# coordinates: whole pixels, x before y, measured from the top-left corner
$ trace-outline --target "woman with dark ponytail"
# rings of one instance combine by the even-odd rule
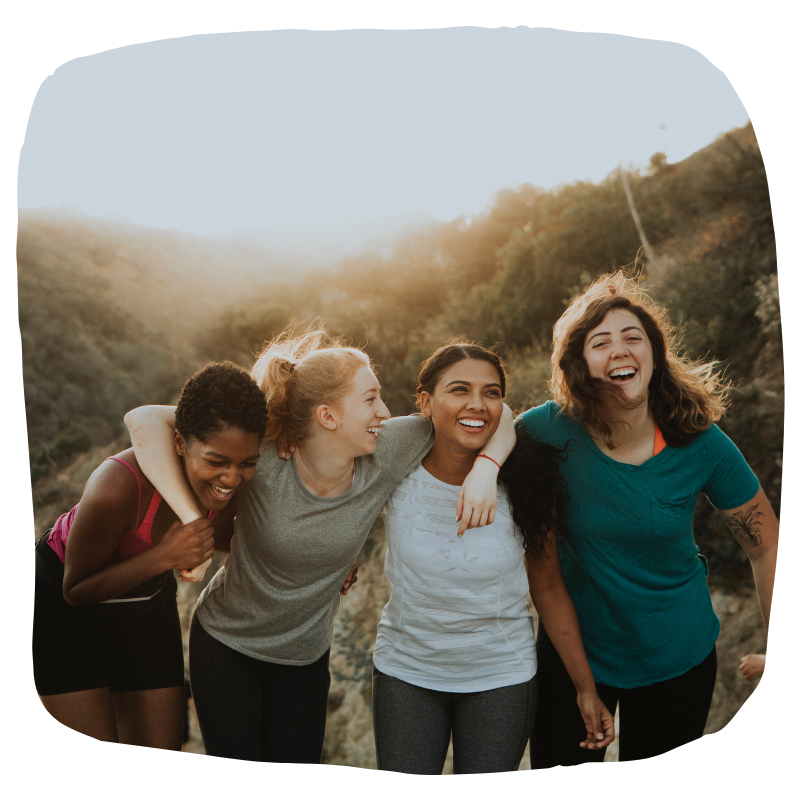
[[[526,601],[529,590],[541,619],[545,620],[572,680],[585,731],[574,737],[574,745],[593,750],[606,747],[614,738],[613,717],[600,701],[583,647],[575,611],[563,581],[556,544],[555,500],[559,481],[557,450],[518,433],[516,446],[501,468],[497,508],[492,524],[461,537],[452,516],[462,483],[474,464],[489,457],[480,452],[498,426],[504,408],[505,374],[498,355],[472,343],[454,343],[440,348],[424,362],[419,373],[418,404],[423,416],[434,422],[435,438],[432,449],[395,489],[384,510],[388,544],[385,571],[393,592],[380,620],[374,654],[373,713],[378,769],[440,775],[452,736],[455,774],[517,770],[530,734],[537,702],[537,662],[533,623]]]

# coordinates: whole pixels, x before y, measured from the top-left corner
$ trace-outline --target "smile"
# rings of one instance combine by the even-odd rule
[[[486,422],[482,420],[472,419],[461,419],[457,420],[458,424],[463,427],[473,429],[481,429],[485,426]]]
[[[381,426],[374,426],[367,429],[367,432],[377,437],[377,436],[379,432],[379,427]]]
[[[613,370],[609,374],[609,379],[615,382],[621,383],[633,377],[637,374],[638,370],[633,367],[625,367]]]
[[[228,500],[235,489],[226,489],[209,483],[209,487],[212,495],[221,500]]]

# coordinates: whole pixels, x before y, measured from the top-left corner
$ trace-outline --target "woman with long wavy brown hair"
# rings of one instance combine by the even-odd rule
[[[726,413],[728,387],[713,362],[692,361],[679,353],[679,342],[665,310],[644,292],[639,281],[621,271],[602,276],[572,302],[554,327],[551,388],[554,400],[522,414],[521,425],[533,438],[566,450],[560,469],[567,488],[558,503],[558,517],[564,528],[559,547],[565,581],[576,608],[587,655],[603,702],[612,711],[620,704],[620,761],[652,757],[702,736],[716,678],[716,639],[720,630],[706,582],[708,567],[695,542],[692,528],[696,499],[702,492],[719,511],[751,562],[763,619],[768,625],[778,539],[778,522],[763,489],[736,446],[716,425]],[[584,729],[572,696],[572,685],[541,623],[538,638],[540,697],[531,749],[534,769],[602,759],[602,752],[578,749],[574,732]]]

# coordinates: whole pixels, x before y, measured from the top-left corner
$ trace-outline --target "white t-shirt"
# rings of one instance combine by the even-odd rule
[[[526,682],[536,674],[536,654],[533,621],[527,607],[528,582],[524,562],[523,537],[513,521],[507,496],[499,485],[496,518],[490,526],[467,531],[460,540],[457,536],[458,524],[455,519],[459,488],[438,480],[419,465],[395,489],[383,510],[388,542],[384,571],[392,586],[392,594],[379,623],[374,655],[375,666],[382,672],[423,688],[456,692],[483,691]]]

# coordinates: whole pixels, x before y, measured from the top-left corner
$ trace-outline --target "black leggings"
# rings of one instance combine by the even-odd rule
[[[441,774],[452,733],[454,758],[453,773],[485,773],[517,770],[529,737],[536,705],[537,677],[525,683],[483,691],[463,693],[430,690],[411,684],[373,669],[373,719],[378,769],[415,774]]]
[[[328,667],[329,651],[311,665],[295,666],[267,662],[243,654],[223,644],[206,632],[195,615],[190,631],[190,667],[192,692],[206,754],[244,760],[295,763],[320,763],[325,727],[330,676]]]
[[[619,701],[619,761],[629,761],[653,757],[702,737],[713,694],[716,675],[716,650],[715,646],[705,660],[680,676],[650,685],[631,689],[622,689],[598,683],[597,690],[601,699],[613,715]],[[575,702],[575,689],[561,660],[540,622],[537,639],[538,672],[540,683],[540,696],[531,743],[531,763],[533,769],[603,761],[605,749],[594,751],[580,748],[578,743],[586,739],[586,728]]]

